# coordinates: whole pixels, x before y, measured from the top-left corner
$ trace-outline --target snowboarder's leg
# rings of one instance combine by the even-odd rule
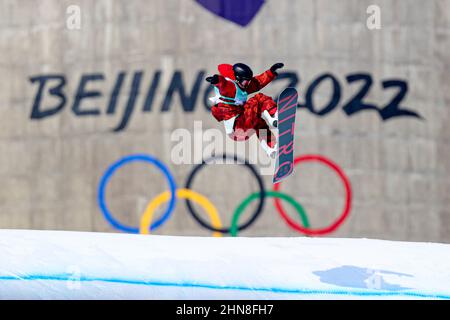
[[[244,106],[244,113],[239,116],[236,122],[235,129],[241,128],[247,131],[256,132],[262,148],[270,158],[274,158],[277,152],[276,139],[270,130],[271,124],[273,128],[273,121],[271,121],[269,125],[262,115],[263,113],[267,115],[271,118],[273,118],[277,111],[277,107],[273,99],[263,94],[259,93],[248,100]]]
[[[258,104],[258,113],[268,126],[270,128],[277,128],[278,124],[278,115],[276,102],[270,97],[261,93],[259,93],[253,97]]]
[[[270,158],[275,159],[277,152],[277,147],[276,145],[272,148],[269,146],[266,139],[261,139],[260,142],[260,144],[262,148]]]
[[[229,135],[233,133],[234,129],[235,119],[236,121],[237,116],[235,116],[227,120],[224,120],[223,122],[225,129],[226,134]]]
[[[269,128],[265,123],[261,128],[257,130],[257,135],[261,146],[268,156],[274,159],[276,157],[277,151],[277,145],[275,136],[273,134]]]
[[[263,118],[263,119],[267,124],[270,128],[277,128],[278,126],[278,112],[275,113],[274,116],[271,116],[269,112],[266,110],[264,110],[261,117]]]
[[[234,116],[234,121],[231,133],[226,132],[230,138],[236,141],[245,141],[249,139],[251,135],[256,131],[251,128],[247,128],[246,123],[248,122],[246,117],[245,112],[235,117]]]

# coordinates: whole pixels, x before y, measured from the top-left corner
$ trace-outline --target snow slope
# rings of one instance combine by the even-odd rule
[[[381,299],[450,299],[450,244],[401,242],[361,239],[312,238],[225,238],[150,236],[123,234],[54,231],[0,230],[0,299]]]

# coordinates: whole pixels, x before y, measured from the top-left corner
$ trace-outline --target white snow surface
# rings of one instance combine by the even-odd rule
[[[319,238],[241,238],[188,237],[82,232],[20,230],[0,230],[0,299],[450,299],[450,244],[445,244],[359,239]]]

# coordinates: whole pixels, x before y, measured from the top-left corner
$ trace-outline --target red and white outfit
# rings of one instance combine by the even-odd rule
[[[234,76],[232,66],[227,64],[223,64],[219,66],[219,82],[214,84],[215,88],[216,96],[209,99],[214,103],[211,109],[213,115],[217,121],[224,122],[226,132],[233,139],[237,141],[241,141],[249,139],[252,134],[256,133],[264,150],[269,153],[266,149],[267,147],[272,150],[276,144],[276,140],[270,130],[270,118],[275,119],[277,116],[277,106],[275,102],[272,98],[261,93],[247,99],[247,95],[256,92],[260,90],[276,78],[276,73],[268,70],[261,74],[253,77],[245,89],[240,88]]]

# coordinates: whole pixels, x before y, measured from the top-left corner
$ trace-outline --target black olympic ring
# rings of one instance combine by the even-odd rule
[[[262,211],[264,206],[266,197],[266,193],[263,181],[261,177],[257,171],[255,167],[246,160],[243,160],[234,155],[233,156],[224,154],[221,156],[217,156],[215,155],[205,160],[203,160],[201,164],[196,165],[189,175],[185,187],[187,189],[191,189],[191,185],[193,184],[194,176],[207,164],[214,160],[222,158],[223,160],[232,159],[237,163],[246,166],[252,173],[255,177],[259,186],[260,192],[260,197],[258,205],[256,209],[248,221],[237,227],[238,230],[241,231],[249,227],[255,221]],[[189,199],[186,199],[186,204],[189,212],[198,223],[205,228],[212,231],[226,233],[230,233],[232,228],[216,228],[212,226],[207,222],[200,217],[194,209]]]

